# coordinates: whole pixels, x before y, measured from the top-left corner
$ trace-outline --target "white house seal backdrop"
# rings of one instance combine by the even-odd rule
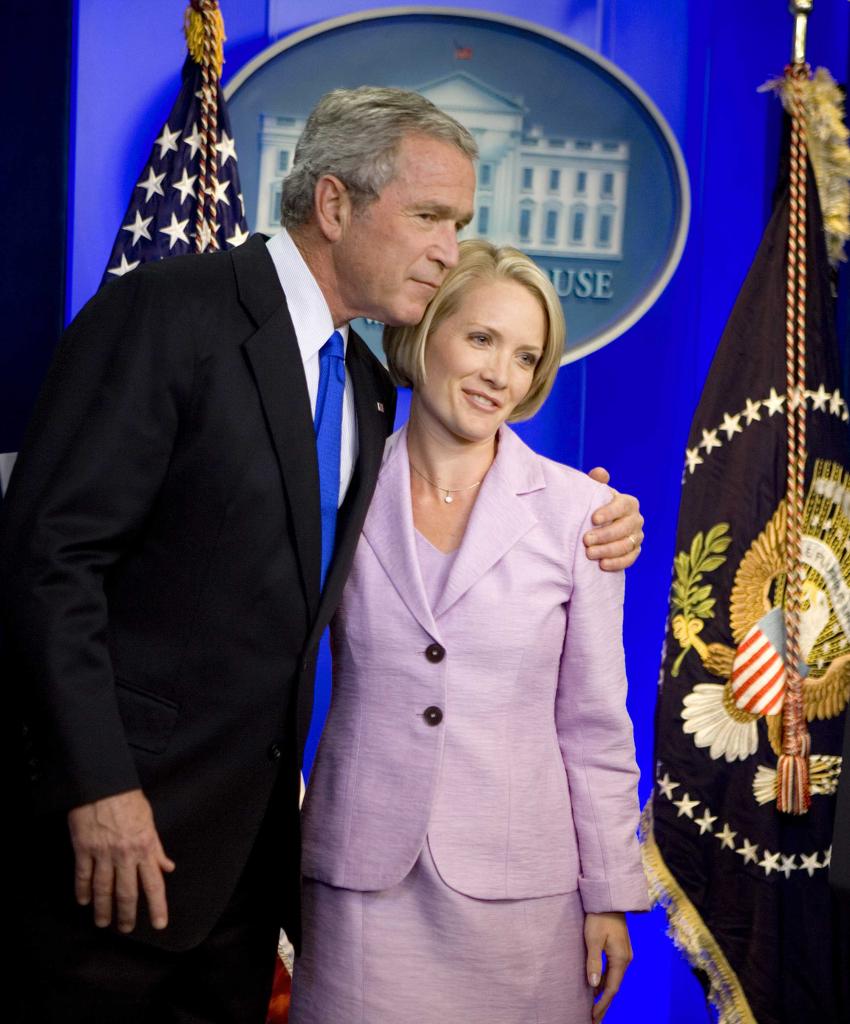
[[[239,154],[247,222],[251,229],[273,234],[278,225],[281,183],[291,168],[296,143],[311,107],[329,89],[365,84],[398,86],[417,90],[463,123],[474,135],[480,148],[475,219],[465,233],[523,249],[547,272],[561,298],[569,328],[564,363],[578,358],[618,337],[650,307],[671,277],[683,250],[689,217],[689,182],[678,144],[657,108],[636,83],[608,61],[567,37],[527,22],[499,15],[438,8],[386,8],[326,21],[285,38],[264,50],[232,79],[226,92]],[[356,325],[376,351],[380,351],[380,325],[361,322]]]

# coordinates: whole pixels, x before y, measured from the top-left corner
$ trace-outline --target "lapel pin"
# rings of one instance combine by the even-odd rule
[[[382,413],[385,411],[384,406],[382,402],[378,402],[376,404],[377,406],[377,410]]]

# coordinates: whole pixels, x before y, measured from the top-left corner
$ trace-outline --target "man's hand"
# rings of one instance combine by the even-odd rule
[[[640,512],[637,498],[614,491],[614,497],[611,502],[595,511],[591,520],[597,528],[585,534],[583,539],[588,559],[600,561],[600,567],[607,571],[615,571],[627,568],[635,562],[639,554],[644,537],[643,528],[644,520]],[[610,477],[605,468],[595,467],[588,475],[597,482],[607,484]]]
[[[624,913],[587,913],[585,920],[584,934],[587,953],[586,969],[588,982],[594,990],[595,1001],[592,1012],[592,1024],[599,1024],[611,1003],[621,984],[625,971],[632,959],[632,951]],[[602,959],[603,951],[606,959],[604,974]]]
[[[74,808],[68,814],[69,827],[76,860],[75,877],[75,892],[78,903],[83,906],[94,905],[94,922],[99,928],[111,924],[114,909],[118,930],[126,933],[135,928],[140,880],[147,903],[152,926],[157,929],[166,928],[168,917],[163,872],[173,872],[175,865],[165,854],[155,827],[151,807],[141,790],[136,789]]]

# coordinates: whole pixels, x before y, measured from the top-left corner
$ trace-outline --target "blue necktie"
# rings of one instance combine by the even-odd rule
[[[345,383],[344,347],[342,335],[335,331],[320,351],[320,374],[314,422],[317,450],[320,486],[321,524],[321,587],[323,587],[333,553],[340,484],[340,464],[342,413]]]

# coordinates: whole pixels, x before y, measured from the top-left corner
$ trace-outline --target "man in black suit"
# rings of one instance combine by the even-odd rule
[[[457,252],[457,231],[472,218],[475,144],[465,129],[416,94],[379,88],[332,92],[309,118],[283,191],[283,231],[228,252],[146,265],[102,289],[72,323],[51,368],[2,510],[0,556],[6,647],[7,703],[14,704],[21,776],[14,790],[23,834],[14,881],[20,910],[22,1021],[263,1021],[280,927],[298,939],[298,772],[310,718],[316,647],[341,593],[393,421],[395,396],[386,374],[347,323],[359,314],[393,324],[417,322]],[[320,351],[335,330],[345,343],[345,394],[340,427],[339,502],[334,553],[323,588],[319,465],[313,419],[320,382]],[[614,566],[632,561],[642,536],[634,499],[620,498],[604,514],[617,522],[598,531],[590,553]]]

